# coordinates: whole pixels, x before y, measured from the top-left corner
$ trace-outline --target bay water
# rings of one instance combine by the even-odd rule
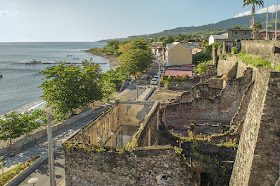
[[[0,80],[0,115],[16,109],[34,101],[42,99],[41,96],[43,92],[39,87],[43,80],[44,75],[40,74],[39,72],[46,69],[46,67],[52,66],[55,64],[35,64],[31,65],[21,64],[15,64],[19,62],[29,62],[33,60],[51,63],[64,61],[74,63],[80,63],[85,59],[89,61],[91,60],[96,63],[100,63],[101,68],[104,72],[110,69],[109,61],[104,58],[87,53],[84,51],[93,48],[103,48],[107,43],[87,42],[42,42],[44,43],[36,42],[18,42],[4,43],[4,42],[0,44],[0,75],[4,76]]]

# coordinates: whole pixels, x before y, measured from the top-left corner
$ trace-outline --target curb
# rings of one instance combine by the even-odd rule
[[[39,158],[32,163],[33,164],[28,167],[15,177],[6,184],[4,185],[6,186],[10,186],[19,185],[23,179],[27,177],[30,174],[40,165],[42,165],[40,164],[48,158],[49,157],[41,157]]]

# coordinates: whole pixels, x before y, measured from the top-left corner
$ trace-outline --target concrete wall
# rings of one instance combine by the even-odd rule
[[[170,49],[169,48],[168,55],[168,65],[188,64],[192,64],[192,51],[180,43],[178,44]]]

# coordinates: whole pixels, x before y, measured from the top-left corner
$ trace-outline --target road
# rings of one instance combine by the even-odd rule
[[[94,111],[91,115],[84,119],[76,122],[70,129],[54,137],[54,148],[55,152],[54,156],[55,160],[55,166],[56,184],[64,185],[65,174],[64,167],[65,164],[64,159],[64,153],[61,146],[62,143],[72,136],[90,121],[104,110],[112,104],[108,103],[101,108]],[[157,73],[158,69],[155,63],[149,71],[140,78],[133,81],[131,85],[127,87],[130,91],[124,96],[126,100],[131,101],[137,101],[137,98],[143,93],[150,82],[150,79]],[[50,186],[48,171],[48,160],[46,159],[40,166],[21,182],[20,186],[27,185],[30,178],[38,178],[39,180],[35,185],[42,186]],[[47,156],[47,141],[43,142],[30,149],[11,158],[12,159],[16,159],[9,164],[13,165],[17,161],[25,162],[19,159],[23,157],[29,156],[31,154],[35,155]]]

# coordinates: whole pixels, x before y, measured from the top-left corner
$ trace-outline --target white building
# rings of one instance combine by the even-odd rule
[[[227,32],[226,34],[220,35],[211,35],[209,38],[209,45],[210,45],[215,42],[218,43],[223,43],[223,41],[227,40],[228,36]]]

